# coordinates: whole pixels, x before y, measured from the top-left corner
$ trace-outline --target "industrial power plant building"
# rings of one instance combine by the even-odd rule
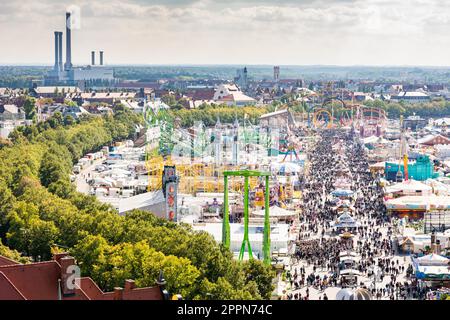
[[[77,85],[83,87],[88,83],[93,84],[113,82],[115,80],[114,75],[114,70],[104,66],[104,55],[103,51],[100,51],[99,65],[95,65],[95,52],[91,52],[91,65],[80,67],[74,67],[72,63],[72,49],[71,34],[72,30],[71,25],[71,13],[67,12],[66,15],[66,61],[64,65],[62,60],[63,52],[63,47],[62,42],[63,32],[55,31],[55,61],[53,69],[49,72],[45,78],[45,85]]]

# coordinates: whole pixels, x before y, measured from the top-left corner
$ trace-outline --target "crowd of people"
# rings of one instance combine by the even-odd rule
[[[383,191],[378,179],[371,174],[364,147],[353,134],[331,130],[327,130],[320,133],[308,153],[309,168],[304,184],[302,213],[300,219],[300,229],[293,266],[287,276],[292,289],[288,295],[288,299],[310,299],[310,286],[320,292],[319,299],[328,299],[323,291],[328,287],[344,287],[349,286],[339,272],[344,268],[340,259],[340,254],[345,251],[352,251],[358,258],[350,268],[355,270],[360,274],[354,287],[364,287],[372,293],[373,299],[395,299],[420,298],[425,293],[418,289],[411,276],[412,268],[396,257],[390,218],[387,214],[383,199]],[[331,195],[336,190],[337,179],[347,180],[351,190],[350,196],[337,199]],[[359,223],[352,228],[338,229],[334,226],[338,218],[344,211]],[[349,202],[343,211],[337,209],[336,203]],[[351,233],[346,242],[340,235],[344,232]]]

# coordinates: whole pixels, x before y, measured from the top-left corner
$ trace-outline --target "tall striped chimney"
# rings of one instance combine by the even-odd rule
[[[91,65],[94,66],[95,64],[95,51],[92,51],[91,54]]]
[[[100,65],[103,66],[104,62],[104,52],[102,51],[100,51]]]

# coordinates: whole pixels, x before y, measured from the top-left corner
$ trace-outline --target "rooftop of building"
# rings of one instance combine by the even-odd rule
[[[52,94],[56,92],[58,92],[60,93],[64,91],[64,92],[69,93],[77,92],[81,92],[81,91],[78,87],[72,86],[39,86],[41,87],[37,87],[33,90],[38,94]]]
[[[103,292],[91,278],[87,277],[79,277],[79,285],[73,290],[64,285],[62,280],[73,273],[68,271],[68,267],[75,265],[75,260],[65,253],[55,255],[53,260],[44,262],[22,264],[7,258],[0,256],[0,300],[107,300],[163,300],[163,294],[161,288],[158,286],[143,288],[136,288],[133,280],[126,280],[123,288],[117,288],[112,292]]]

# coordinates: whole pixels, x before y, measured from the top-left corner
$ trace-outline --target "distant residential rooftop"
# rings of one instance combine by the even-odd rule
[[[413,91],[410,91],[406,92],[402,92],[398,93],[397,97],[428,97],[428,95],[422,92]]]
[[[78,87],[72,86],[44,86],[40,87],[36,87],[34,90],[36,93],[41,94],[51,94],[56,92],[56,91],[61,93],[63,91],[67,93],[72,92],[81,92],[81,91]]]

